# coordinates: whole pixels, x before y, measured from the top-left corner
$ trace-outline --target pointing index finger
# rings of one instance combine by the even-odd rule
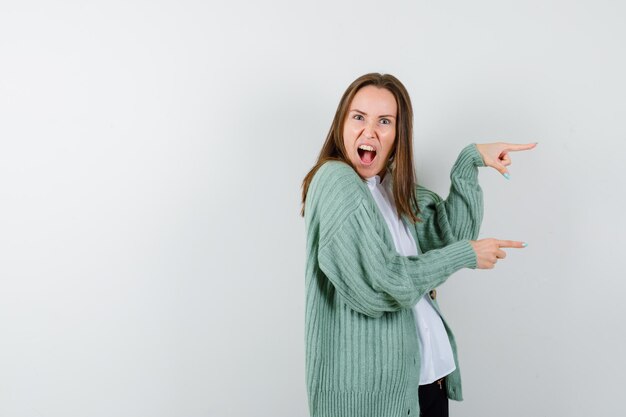
[[[508,240],[498,240],[497,244],[498,244],[499,247],[518,248],[523,248],[526,246],[525,242]]]
[[[512,144],[506,143],[506,148],[502,151],[504,152],[515,151],[519,151],[531,149],[535,147],[537,143],[521,144]]]

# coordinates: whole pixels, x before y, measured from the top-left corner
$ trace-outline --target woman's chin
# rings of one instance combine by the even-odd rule
[[[372,177],[378,174],[379,170],[376,165],[372,164],[366,165],[360,163],[358,164],[357,165],[357,170],[359,174],[363,177],[368,178]]]

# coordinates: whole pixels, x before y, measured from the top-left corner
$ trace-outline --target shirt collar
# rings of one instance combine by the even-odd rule
[[[367,183],[371,186],[375,186],[381,183],[380,177],[379,175],[375,175],[375,176],[367,178],[366,179]]]
[[[386,172],[384,178],[381,183],[380,175],[376,175],[368,178],[366,178],[366,180],[369,186],[372,187],[383,184],[384,185],[389,185],[391,182],[392,173],[390,169],[388,168],[387,167]]]

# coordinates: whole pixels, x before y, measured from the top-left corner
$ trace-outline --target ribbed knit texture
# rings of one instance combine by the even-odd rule
[[[307,240],[305,332],[306,354],[306,383],[311,417],[382,417],[419,416],[418,398],[420,354],[412,308],[424,294],[442,283],[452,274],[462,268],[476,268],[476,255],[469,241],[477,238],[483,215],[482,191],[478,183],[478,166],[486,166],[473,143],[461,151],[451,171],[450,194],[445,201],[435,193],[418,184],[417,196],[423,222],[413,226],[404,218],[424,254],[417,256],[402,256],[397,253],[386,223],[365,183],[351,167],[339,161],[329,161],[319,168],[309,186],[305,208]],[[446,377],[449,399],[462,400],[461,380],[454,337],[446,321],[442,318],[452,346],[457,369]]]

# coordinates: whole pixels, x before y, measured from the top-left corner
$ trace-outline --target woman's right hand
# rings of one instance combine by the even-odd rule
[[[506,257],[506,253],[499,248],[522,248],[527,247],[525,243],[520,241],[502,240],[491,238],[488,238],[475,241],[471,240],[470,242],[477,256],[477,269],[493,269],[498,259],[503,259]]]

